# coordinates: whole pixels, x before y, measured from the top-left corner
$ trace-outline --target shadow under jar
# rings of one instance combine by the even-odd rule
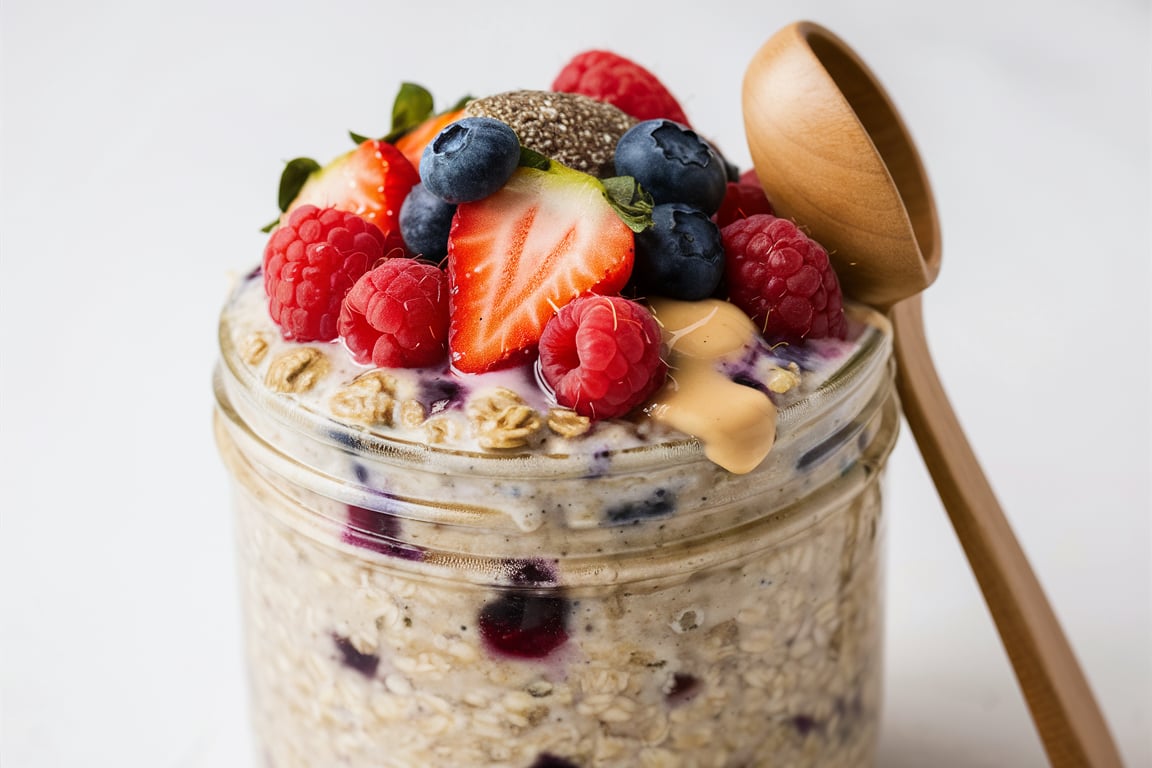
[[[699,441],[680,436],[647,446],[589,455],[460,451],[395,439],[335,420],[267,387],[239,352],[225,312],[216,380],[216,438],[231,476],[254,725],[264,764],[276,768],[348,766],[504,766],[522,768],[609,766],[864,766],[872,763],[880,710],[883,520],[880,478],[898,426],[887,322],[871,313],[854,351],[820,388],[780,410],[776,446],[756,471],[733,475],[705,458]]]

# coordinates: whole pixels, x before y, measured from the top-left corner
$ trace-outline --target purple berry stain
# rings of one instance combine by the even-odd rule
[[[805,737],[819,726],[818,722],[811,716],[803,714],[799,714],[791,717],[791,723],[801,737]]]
[[[666,489],[660,488],[652,492],[648,497],[639,500],[626,502],[605,509],[605,518],[610,524],[636,523],[644,519],[660,517],[672,514],[676,508],[676,498],[674,494]]]
[[[341,662],[346,666],[369,678],[374,677],[380,660],[378,655],[360,652],[351,642],[349,638],[333,633],[333,639],[337,650],[341,656]]]
[[[429,415],[434,415],[448,410],[462,408],[464,387],[458,382],[446,377],[437,377],[421,382],[420,386],[419,399],[426,409]]]
[[[666,694],[666,699],[670,705],[675,705],[690,701],[700,690],[700,680],[693,675],[684,673],[675,673],[670,686]]]
[[[578,768],[577,764],[567,759],[553,755],[549,753],[540,753],[529,768]]]
[[[347,522],[341,538],[344,542],[388,556],[408,560],[421,560],[423,553],[421,548],[399,542],[400,522],[396,516],[385,512],[349,505]]]
[[[525,560],[507,563],[507,576],[514,586],[488,602],[481,609],[478,620],[480,634],[487,647],[498,654],[520,659],[539,659],[547,656],[566,642],[568,638],[567,622],[569,609],[568,601],[558,594],[559,590],[555,585],[555,574],[544,562]]]

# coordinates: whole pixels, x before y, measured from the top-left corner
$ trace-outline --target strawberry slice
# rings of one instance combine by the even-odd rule
[[[399,232],[398,219],[401,204],[413,186],[419,182],[419,174],[400,150],[385,141],[368,139],[359,144],[357,148],[337,158],[322,168],[313,167],[286,208],[286,214],[302,205],[311,204],[321,208],[332,207],[357,214],[377,225],[385,235],[387,242],[386,254],[396,247],[403,249],[403,242]],[[282,183],[281,196],[287,196],[285,186],[289,171],[287,169]],[[294,163],[301,163],[300,159],[288,164],[290,169]]]
[[[546,170],[520,166],[501,190],[483,200],[459,205],[454,218],[448,245],[448,271],[450,291],[449,347],[453,366],[463,373],[477,373],[519,364],[532,358],[545,325],[558,309],[583,294],[618,294],[631,275],[634,253],[633,233],[610,202],[603,184],[597,179],[554,162]]]

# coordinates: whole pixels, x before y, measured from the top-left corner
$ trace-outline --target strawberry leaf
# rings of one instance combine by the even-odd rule
[[[635,233],[640,233],[652,225],[653,198],[632,176],[615,176],[602,181],[608,201],[622,221]]]
[[[278,198],[279,207],[282,212],[287,211],[288,207],[297,196],[310,175],[315,172],[320,170],[321,166],[313,158],[299,157],[288,161],[281,175]]]
[[[520,154],[518,166],[532,168],[543,171],[547,171],[550,167],[552,162],[548,157],[536,151],[521,145]]]
[[[356,146],[358,146],[366,141],[376,140],[371,137],[365,136],[349,130],[349,136]]]
[[[416,84],[405,82],[401,86],[393,104],[391,129],[388,135],[384,140],[391,142],[398,138],[432,116],[434,107],[432,95],[428,90]]]

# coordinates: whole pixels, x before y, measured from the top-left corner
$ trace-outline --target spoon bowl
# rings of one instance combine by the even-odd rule
[[[743,84],[744,117],[749,147],[759,179],[779,215],[798,221],[828,250],[846,295],[883,309],[928,287],[939,272],[941,253],[939,223],[928,180],[914,144],[891,100],[862,60],[829,30],[810,22],[798,22],[778,32],[756,53],[749,66]]]
[[[942,255],[936,209],[924,169],[904,123],[876,78],[847,44],[819,25],[801,21],[782,30],[766,42],[750,63],[743,89],[746,134],[758,177],[778,214],[793,219],[828,249],[846,296],[888,310],[894,328],[897,387],[906,418],[990,610],[1052,766],[1119,768],[1123,762],[1064,633],[978,462],[938,378],[926,343],[919,295],[937,276]]]

